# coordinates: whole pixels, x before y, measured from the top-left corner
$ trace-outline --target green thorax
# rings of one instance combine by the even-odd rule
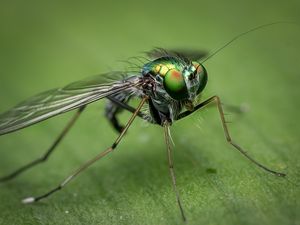
[[[174,69],[178,71],[182,71],[184,66],[184,63],[173,57],[162,57],[148,63],[144,65],[142,72],[145,74],[149,73],[153,75],[157,75],[157,74],[163,77],[166,75],[169,70],[173,70]]]

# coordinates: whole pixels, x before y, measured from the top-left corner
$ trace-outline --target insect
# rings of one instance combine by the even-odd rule
[[[0,135],[16,131],[47,119],[72,110],[78,110],[52,145],[43,156],[29,163],[4,177],[0,178],[0,182],[10,180],[28,169],[46,160],[51,154],[76,121],[87,105],[104,98],[109,99],[105,110],[106,116],[112,125],[119,133],[112,145],[81,166],[67,177],[57,186],[44,194],[34,197],[23,198],[23,203],[31,203],[40,201],[65,187],[69,182],[91,165],[114,150],[120,142],[136,117],[140,118],[149,122],[163,127],[168,159],[169,170],[173,187],[182,218],[186,220],[179,193],[176,186],[176,180],[173,166],[171,140],[169,129],[172,124],[207,106],[213,104],[217,107],[227,142],[252,162],[264,170],[281,177],[285,177],[284,173],[274,171],[261,164],[249,156],[246,151],[232,140],[226,124],[220,97],[215,95],[195,106],[195,100],[204,90],[208,80],[208,73],[203,63],[238,38],[248,33],[266,26],[276,24],[272,23],[254,28],[235,37],[229,42],[208,56],[200,52],[169,51],[161,49],[155,49],[147,54],[151,59],[143,65],[139,73],[135,74],[120,72],[113,72],[72,83],[62,88],[50,90],[32,97],[0,115]],[[125,126],[120,124],[117,116],[121,109],[133,113]],[[133,96],[141,100],[136,109],[128,104],[128,103]],[[115,80],[119,75],[123,78]]]

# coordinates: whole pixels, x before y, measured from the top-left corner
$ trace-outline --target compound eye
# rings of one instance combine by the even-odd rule
[[[199,76],[199,83],[200,81],[198,92],[197,90],[197,94],[201,93],[205,87],[207,83],[208,77],[207,72],[205,68],[202,64],[197,63],[195,64],[194,65],[197,71],[197,73]]]
[[[202,70],[201,65],[197,62],[193,61],[192,63],[195,69],[195,72],[198,73]]]
[[[188,98],[188,91],[182,73],[174,69],[170,69],[166,74],[164,78],[164,85],[165,89],[170,96],[174,99],[178,100],[182,100]]]

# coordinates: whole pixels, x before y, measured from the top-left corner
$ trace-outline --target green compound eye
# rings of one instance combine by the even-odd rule
[[[205,68],[202,64],[199,64],[198,68],[197,66],[197,72],[199,75],[199,80],[200,84],[199,88],[197,92],[197,94],[201,93],[205,87],[207,83],[208,78],[206,69]]]
[[[172,69],[173,70],[169,70],[164,77],[164,81],[163,83],[165,88],[167,92],[173,99],[180,100],[187,99],[188,97],[188,92],[182,73],[176,70]]]

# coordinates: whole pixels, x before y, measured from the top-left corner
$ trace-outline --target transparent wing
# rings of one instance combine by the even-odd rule
[[[107,74],[94,76],[88,79],[72,83],[62,88],[49,90],[32,97],[0,115],[0,135],[15,131],[41,121],[54,116],[88,104],[105,97],[127,89],[139,86],[142,82],[138,76],[129,76],[121,72],[115,72]]]
[[[156,48],[146,53],[149,57],[154,58],[164,57],[170,55],[180,56],[188,59],[192,61],[198,61],[208,55],[209,54],[205,51],[198,50],[184,49],[170,49]]]

